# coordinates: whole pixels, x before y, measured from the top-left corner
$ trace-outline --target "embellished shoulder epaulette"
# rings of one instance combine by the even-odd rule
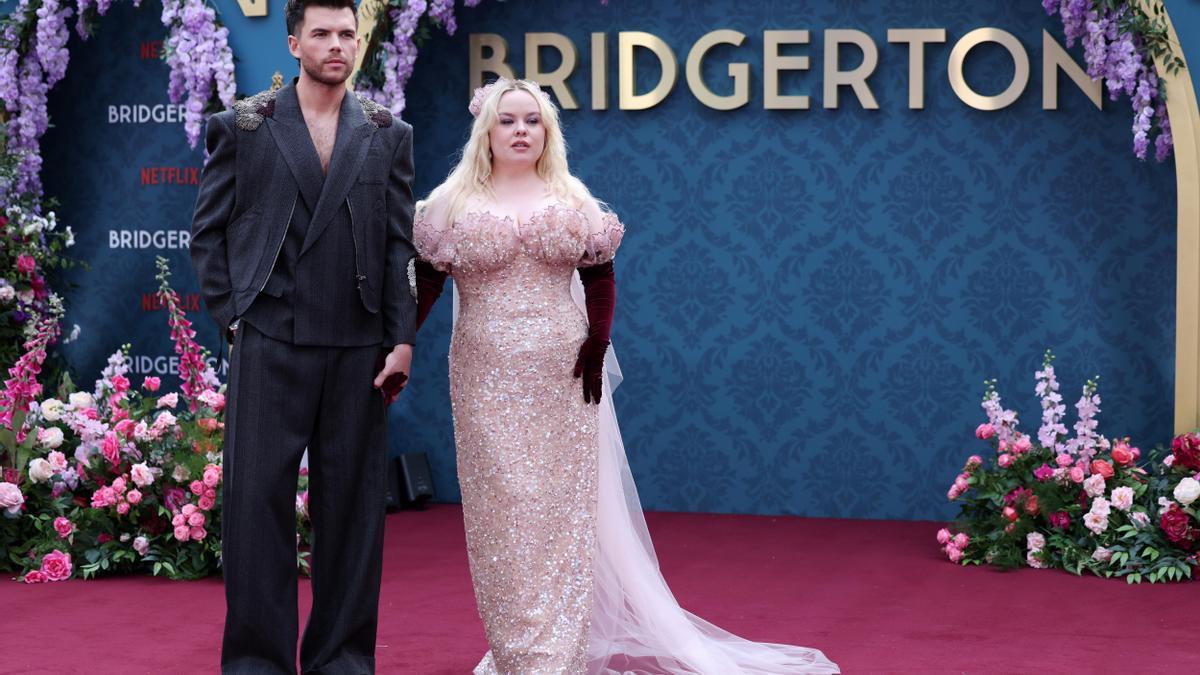
[[[389,109],[370,99],[360,94],[356,94],[359,102],[368,120],[377,128],[385,128],[390,127],[393,123],[394,118]]]
[[[260,126],[265,118],[273,117],[277,90],[270,89],[240,100],[234,103],[235,117],[237,127],[246,131],[254,131]]]

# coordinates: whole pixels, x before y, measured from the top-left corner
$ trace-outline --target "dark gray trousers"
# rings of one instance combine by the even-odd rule
[[[306,446],[309,452],[309,510],[313,528],[312,581],[313,605],[299,650],[302,673],[359,675],[373,672],[382,557],[386,468],[386,417],[382,395],[371,386],[381,347],[306,347],[273,340],[243,321],[232,350],[226,415],[222,528],[222,551],[227,609],[221,660],[223,673],[295,673],[297,632],[296,487],[300,460]]]

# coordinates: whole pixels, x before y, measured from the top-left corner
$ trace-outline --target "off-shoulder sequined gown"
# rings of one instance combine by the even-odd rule
[[[421,256],[454,277],[460,303],[450,347],[450,391],[469,560],[477,602],[491,649],[476,673],[584,673],[593,583],[597,461],[597,407],[584,403],[580,381],[572,376],[578,351],[587,334],[587,321],[570,297],[575,267],[609,261],[619,244],[624,229],[612,214],[593,224],[578,210],[555,205],[540,209],[524,224],[486,212],[469,213],[449,228],[436,230],[419,214],[413,233]]]

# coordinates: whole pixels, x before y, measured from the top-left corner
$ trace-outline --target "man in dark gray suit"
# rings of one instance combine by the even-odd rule
[[[381,567],[386,470],[386,406],[407,380],[415,331],[415,289],[413,285],[411,128],[384,108],[345,90],[359,48],[354,0],[289,0],[286,10],[289,49],[302,68],[292,84],[245,99],[209,120],[206,139],[208,152],[192,226],[191,253],[206,306],[232,345],[225,437],[222,544],[227,608],[221,667],[227,673],[296,673],[297,579],[294,503],[299,461],[309,451],[313,606],[299,651],[304,673],[373,673]]]

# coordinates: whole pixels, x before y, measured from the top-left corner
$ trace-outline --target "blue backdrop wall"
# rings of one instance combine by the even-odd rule
[[[420,54],[404,117],[415,126],[419,194],[425,194],[444,176],[468,130],[468,35],[497,32],[510,44],[509,61],[521,75],[525,32],[565,33],[580,49],[580,62],[570,82],[583,107],[563,114],[574,170],[627,224],[628,234],[617,262],[619,299],[614,341],[627,376],[615,399],[635,476],[647,508],[856,517],[935,518],[950,514],[944,491],[968,454],[984,449],[973,442],[984,378],[994,377],[1031,432],[1039,422],[1032,376],[1046,346],[1056,349],[1064,395],[1073,403],[1086,376],[1101,373],[1101,430],[1147,446],[1170,438],[1173,385],[1175,202],[1173,169],[1132,158],[1129,104],[1107,102],[1100,112],[1063,76],[1059,110],[1041,110],[1042,29],[1059,30],[1037,2],[781,2],[768,0],[673,2],[486,2],[460,11],[457,36],[436,33]],[[169,236],[121,235],[120,230],[187,231],[195,185],[146,182],[145,167],[199,168],[202,154],[186,149],[180,124],[106,124],[109,105],[165,104],[165,66],[142,58],[143,43],[161,39],[156,4],[148,0],[140,11],[118,5],[90,44],[75,46],[70,73],[53,97],[54,128],[47,137],[47,180],[93,269],[75,276],[71,319],[85,328],[69,355],[80,372],[92,375],[116,346],[130,340],[144,370],[169,366],[165,317],[142,297],[153,290],[153,253],[171,258],[184,293],[196,291],[184,247],[171,248]],[[645,111],[616,110],[616,33],[642,30],[662,38],[682,60],[697,38],[720,27],[747,33],[747,43],[710,52],[704,78],[717,93],[730,92],[727,63],[751,64],[750,103],[734,111],[713,111],[695,100],[682,77],[662,104]],[[392,411],[393,452],[423,450],[432,456],[439,499],[458,499],[446,375],[450,302],[440,304],[421,336],[412,387]],[[955,97],[945,76],[951,47],[965,33],[988,25],[1016,34],[1033,61],[1030,83],[1016,104],[996,113],[974,110]],[[272,1],[268,18],[246,19],[232,0],[219,0],[238,60],[239,92],[268,87],[271,73],[296,71],[284,49],[282,1]],[[847,89],[837,110],[822,109],[823,30],[862,29],[879,45],[880,61],[869,83],[881,109],[865,110]],[[813,43],[791,49],[812,59],[812,70],[783,76],[783,93],[812,96],[807,112],[763,109],[762,30],[809,29]],[[887,28],[944,27],[949,42],[927,46],[925,110],[908,110],[908,48],[887,43]],[[994,44],[971,52],[966,77],[980,93],[998,94],[1012,77],[1012,59]],[[589,34],[609,34],[610,110],[591,111]],[[658,74],[652,58],[638,59],[639,92],[649,90]],[[197,315],[207,345],[217,346],[211,325]],[[848,46],[844,68],[859,60]]]

